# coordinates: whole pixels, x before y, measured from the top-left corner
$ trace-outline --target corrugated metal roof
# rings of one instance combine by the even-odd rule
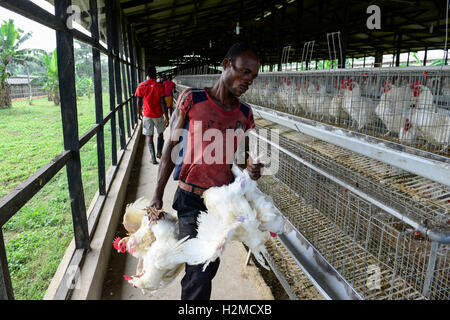
[[[230,45],[240,40],[250,41],[261,51],[262,64],[275,64],[280,61],[284,46],[292,45],[290,61],[301,61],[304,44],[309,41],[315,41],[312,59],[329,59],[329,49],[326,34],[339,31],[342,44],[344,57],[359,57],[402,52],[437,49],[443,49],[446,33],[445,22],[446,1],[410,0],[225,0],[119,0],[120,6],[125,18],[125,24],[130,24],[135,32],[140,45],[145,48],[146,62],[159,66],[179,65],[186,62],[186,56],[193,55],[202,57],[196,62],[201,65],[207,62],[219,65]],[[368,20],[374,12],[367,9],[372,5],[376,5],[380,8],[381,29],[372,29],[368,27]],[[80,7],[82,24],[87,27],[91,21],[84,0],[73,0],[72,3]],[[100,19],[101,38],[105,42],[106,32],[104,0],[98,0]],[[236,35],[236,26],[239,21],[240,35]],[[55,0],[46,0],[53,4]]]

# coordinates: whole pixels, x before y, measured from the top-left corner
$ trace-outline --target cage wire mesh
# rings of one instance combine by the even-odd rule
[[[299,162],[300,158],[365,193],[413,221],[448,232],[450,217],[450,189],[446,186],[318,139],[285,129],[278,138],[279,154],[279,169],[276,174],[262,177],[259,182],[261,190],[272,197],[277,207],[323,256],[364,299],[449,299],[449,245],[435,242],[417,232],[413,227],[309,166]],[[370,135],[442,154],[448,154],[448,137],[450,133],[449,106],[450,93],[448,68],[404,68],[403,70],[393,69],[307,71],[300,73],[262,73],[242,98],[244,101],[361,132]],[[177,84],[192,87],[209,87],[217,80],[218,75],[182,76],[176,78]],[[258,132],[279,126],[265,119],[256,119]],[[270,157],[271,147],[264,150]]]
[[[307,166],[298,162],[288,154],[279,152],[279,171],[273,176],[263,176],[259,183],[261,190],[272,196],[277,206],[291,222],[314,246],[325,258],[350,284],[364,299],[448,299],[449,255],[449,245],[439,244],[432,251],[433,243],[416,232],[410,226]],[[300,137],[294,140],[290,139],[282,135],[277,139],[281,147],[315,165],[354,182],[357,187],[370,189],[370,178],[366,178],[353,168],[353,161],[346,169],[345,160],[333,166],[338,154],[335,149],[334,157],[326,157],[313,148],[318,140],[296,133]],[[436,209],[437,215],[432,220],[429,209],[433,204],[427,206],[416,204],[416,219],[426,218],[445,229],[449,216],[449,206],[447,201],[438,201],[440,209]],[[370,287],[371,274],[378,269],[380,284]],[[405,197],[401,201],[409,200],[412,206],[417,198]],[[261,126],[258,121],[257,131],[267,130],[267,126]],[[270,156],[270,148],[259,152]],[[430,256],[435,260],[436,266],[430,266]],[[445,193],[449,196],[449,190],[440,186]],[[366,158],[365,162],[377,162]],[[434,199],[429,198],[429,203],[434,203]],[[390,204],[396,203],[395,199],[391,199]],[[389,186],[391,191],[397,186]],[[264,149],[264,144],[260,144],[260,148]]]
[[[450,66],[441,67],[432,67],[343,69],[320,70],[297,72],[268,72],[260,73],[248,91],[241,97],[243,101],[352,130],[394,142],[418,148],[441,155],[449,155],[450,129]],[[199,75],[193,76],[183,75],[176,78],[181,84],[197,87],[211,86],[219,75]]]

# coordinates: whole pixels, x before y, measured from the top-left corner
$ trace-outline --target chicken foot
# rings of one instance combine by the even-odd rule
[[[155,222],[158,220],[164,220],[165,218],[164,213],[166,213],[162,210],[163,209],[159,210],[154,207],[149,207],[151,206],[145,208],[147,214],[144,215],[150,218],[149,219],[150,223]]]

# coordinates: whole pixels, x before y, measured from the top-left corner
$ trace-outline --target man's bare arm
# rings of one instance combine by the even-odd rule
[[[166,127],[168,126],[169,122],[168,109],[165,102],[165,98],[163,97],[161,97],[160,100],[161,107],[164,113],[165,119],[165,123]]]
[[[253,163],[250,158],[249,155],[249,138],[247,133],[245,136],[245,148],[244,146],[245,152],[245,166],[239,166],[243,169],[247,169],[248,172],[251,179],[256,180],[258,180],[261,176],[261,170],[263,166],[263,164],[259,163]]]

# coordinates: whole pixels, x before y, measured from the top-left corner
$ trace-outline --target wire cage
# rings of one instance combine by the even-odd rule
[[[443,155],[449,155],[450,129],[450,67],[446,66],[431,67],[339,69],[295,72],[265,72],[260,74],[249,89],[241,98],[247,102],[356,131],[376,137]],[[211,86],[219,75],[203,75],[189,76],[183,75],[178,77],[179,82],[189,86],[198,87]]]
[[[448,234],[450,230],[450,190],[448,186],[326,141],[286,128],[266,119],[258,118],[255,113],[256,129],[251,137],[255,138],[260,152],[278,163],[278,170],[273,174],[263,176],[259,181],[260,189],[272,197],[278,209],[286,216],[297,232],[303,235],[332,268],[336,270],[358,296],[365,299],[449,299],[450,245],[440,239],[432,238],[417,229],[435,230],[437,235]],[[387,72],[379,71],[357,78],[354,70],[344,70],[330,76],[326,72],[282,73],[261,74],[242,99],[256,105],[261,105],[280,111],[359,131],[366,134],[405,144],[392,134],[382,133],[387,129],[380,118],[358,130],[349,114],[339,113],[334,117],[318,114],[320,108],[307,111],[300,106],[311,98],[300,99],[298,83],[322,80],[330,85],[327,89],[338,91],[347,90],[354,95],[354,83],[366,79],[360,95],[381,101],[381,96],[395,87],[399,80]],[[178,91],[185,86],[196,87],[212,86],[218,75],[177,76]],[[448,93],[441,87],[442,95],[433,95],[433,107],[447,111]],[[422,81],[428,81],[422,70],[410,72],[408,80],[413,82],[412,97],[420,77],[413,78],[413,73],[422,72]],[[419,128],[414,147],[426,148],[426,143]],[[437,130],[449,131],[450,127],[446,125],[433,127]],[[387,91],[378,94],[378,84]],[[324,102],[320,99],[314,103],[318,106],[323,106]],[[277,156],[271,157],[274,149],[280,151]],[[410,105],[413,114],[418,107]],[[339,88],[340,84],[347,84],[345,89]],[[284,92],[281,88],[291,88]],[[429,150],[440,153],[437,149]]]
[[[380,188],[370,189],[375,185],[373,175],[368,177],[360,172],[369,167],[373,168],[377,161],[352,154],[342,148],[317,150],[333,145],[315,147],[318,140],[304,135],[299,138],[293,139],[282,135],[277,138],[280,153],[276,158],[279,164],[277,172],[273,175],[266,175],[258,181],[260,189],[272,197],[276,205],[298,231],[304,235],[308,240],[363,299],[449,299],[450,246],[430,240],[399,218],[392,215],[370,201],[349,190],[345,183],[351,181],[360,189],[376,195]],[[416,208],[415,219],[422,221],[426,219],[432,224],[444,230],[448,230],[450,189],[440,185],[434,188],[440,188],[442,199],[410,197],[391,181],[386,181],[384,188],[390,190],[391,195],[384,194],[384,204],[395,207],[397,203],[406,207]],[[260,153],[265,154],[270,158],[272,147],[259,143]],[[362,161],[373,164],[357,171],[354,168],[355,164]],[[323,173],[333,173],[333,177],[340,177],[345,184],[339,183]],[[257,124],[257,135],[263,129],[266,137],[267,127]],[[407,178],[401,181],[406,190],[411,184]],[[413,188],[409,188],[410,194],[418,191]]]

